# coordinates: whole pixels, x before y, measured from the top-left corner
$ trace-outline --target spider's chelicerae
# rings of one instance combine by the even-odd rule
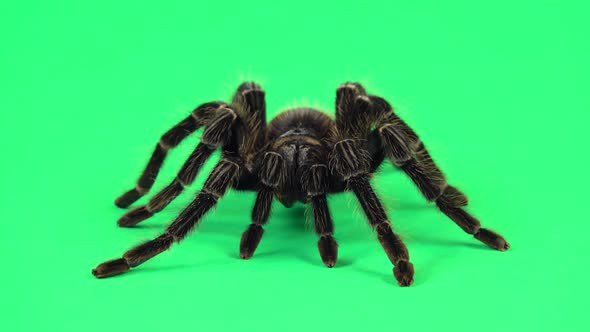
[[[405,172],[414,182],[427,200],[435,202],[438,208],[465,231],[492,248],[503,251],[509,248],[509,244],[499,234],[480,226],[480,222],[462,208],[467,204],[467,197],[453,186],[449,185],[414,131],[394,113],[391,106],[383,98],[367,94],[362,86],[356,83],[344,83],[337,88],[335,120],[316,110],[309,108],[296,108],[278,114],[270,123],[266,123],[265,93],[257,83],[248,82],[240,85],[231,103],[213,102],[200,105],[186,118],[162,136],[136,186],[116,200],[116,205],[124,209],[147,193],[152,186],[168,151],[179,144],[187,136],[204,125],[204,131],[200,141],[173,181],[144,205],[129,211],[119,219],[118,224],[123,227],[133,226],[162,210],[194,180],[200,168],[217,148],[222,148],[222,157],[209,175],[197,196],[158,237],[137,246],[124,253],[122,258],[111,260],[98,265],[92,272],[98,278],[108,277],[128,271],[169,248],[173,243],[183,239],[230,188],[258,192],[252,213],[252,221],[241,237],[240,255],[244,260],[252,257],[264,233],[263,226],[268,222],[274,197],[288,208],[296,201],[312,204],[315,230],[319,237],[318,246],[320,257],[326,266],[331,267],[336,263],[338,245],[333,236],[333,224],[325,195],[349,190],[354,193],[393,266],[393,273],[400,286],[412,285],[414,271],[406,246],[392,230],[391,225],[383,206],[370,184],[370,178],[385,158]]]

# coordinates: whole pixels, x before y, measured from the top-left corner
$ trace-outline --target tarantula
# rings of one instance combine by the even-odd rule
[[[252,257],[264,233],[263,227],[269,219],[273,197],[289,208],[296,201],[312,204],[314,229],[319,237],[318,246],[320,257],[327,267],[336,265],[338,245],[333,235],[333,224],[325,195],[349,190],[354,193],[385,252],[393,265],[393,274],[400,286],[410,286],[413,282],[414,269],[406,247],[393,230],[382,204],[372,188],[369,179],[386,157],[410,177],[427,200],[435,202],[438,208],[465,231],[492,248],[503,251],[510,247],[501,235],[480,226],[480,222],[461,207],[467,205],[467,197],[456,188],[448,184],[415,132],[395,114],[389,103],[381,97],[367,94],[360,84],[347,82],[338,87],[336,95],[336,111],[335,120],[316,110],[309,108],[296,108],[279,113],[270,123],[266,123],[265,91],[255,82],[247,82],[240,85],[230,104],[222,102],[211,102],[200,105],[186,118],[163,135],[135,187],[114,201],[120,208],[126,208],[149,191],[169,150],[175,147],[186,137],[201,127],[205,127],[200,141],[173,181],[146,204],[124,214],[117,222],[122,227],[130,227],[152,216],[163,209],[194,181],[200,168],[217,148],[222,149],[222,158],[215,166],[197,196],[158,237],[130,249],[120,258],[104,262],[91,271],[99,279],[128,271],[169,248],[173,242],[180,242],[229,189],[256,191],[257,195],[252,212],[252,221],[241,237],[240,258],[247,259]]]

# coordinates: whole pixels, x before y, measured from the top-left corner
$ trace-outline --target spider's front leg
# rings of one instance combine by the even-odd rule
[[[336,108],[336,120],[337,132],[336,141],[330,154],[330,167],[333,173],[339,176],[346,182],[347,186],[356,196],[370,224],[376,232],[378,239],[390,260],[394,266],[393,273],[400,286],[410,286],[413,282],[414,269],[412,263],[410,263],[408,250],[400,238],[392,231],[391,224],[384,209],[382,204],[369,183],[371,160],[365,139],[369,133],[371,120],[368,107],[365,103],[359,103],[359,100],[368,98],[364,95],[364,90],[360,85],[353,83],[347,83],[340,86],[337,91]]]
[[[166,250],[171,246],[173,242],[179,242],[186,236],[209,210],[216,205],[217,201],[223,196],[236,177],[239,171],[238,162],[225,158],[219,161],[207,179],[202,189],[193,202],[189,204],[167,228],[163,234],[153,240],[148,241],[133,248],[123,254],[122,258],[111,260],[98,265],[92,272],[98,278],[103,278],[123,273],[143,263],[149,259]]]
[[[375,193],[369,182],[369,169],[370,163],[367,152],[361,146],[360,141],[352,139],[345,139],[337,142],[333,149],[331,159],[333,171],[341,176],[346,182],[348,188],[353,192],[360,203],[363,210],[370,224],[377,234],[378,239],[394,267],[393,272],[400,286],[410,286],[413,282],[414,269],[413,265],[409,260],[409,254],[405,245],[399,237],[392,231],[391,224],[381,202]]]

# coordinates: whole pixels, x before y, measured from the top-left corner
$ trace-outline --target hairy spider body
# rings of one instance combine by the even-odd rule
[[[200,168],[215,149],[221,148],[222,156],[192,203],[185,208],[160,236],[127,251],[121,258],[105,262],[93,269],[93,274],[100,278],[123,273],[167,249],[175,242],[182,240],[229,189],[256,191],[257,195],[252,212],[252,221],[242,236],[240,244],[240,257],[247,259],[253,255],[262,238],[274,198],[289,208],[296,201],[311,205],[320,256],[326,266],[331,267],[336,263],[338,245],[333,235],[334,227],[325,195],[346,191],[354,193],[394,268],[393,273],[400,286],[409,286],[413,281],[414,270],[406,246],[392,230],[387,214],[369,182],[372,175],[386,158],[406,173],[414,182],[427,200],[435,202],[438,208],[466,232],[493,248],[503,251],[510,247],[503,237],[492,231],[481,227],[479,221],[464,210],[468,199],[457,189],[449,185],[414,131],[394,113],[390,105],[382,98],[370,95],[357,83],[344,83],[337,90],[335,120],[316,110],[309,108],[298,108],[282,112],[267,124],[264,91],[256,83],[248,82],[240,85],[231,103],[213,102],[200,105],[185,119],[162,136],[136,186],[116,200],[116,205],[125,208],[147,193],[153,184],[168,151],[201,126],[205,127],[200,142],[180,170],[176,178],[145,205],[136,208],[123,215],[118,222],[121,227],[130,227],[150,217],[163,209],[189,185],[193,182]]]
[[[330,132],[334,129],[333,121],[323,113],[309,108],[300,108],[287,111],[278,115],[269,125],[269,142],[271,149],[280,155],[284,163],[283,181],[279,182],[275,196],[284,206],[289,207],[296,201],[307,203],[310,198],[302,180],[307,176],[311,167],[315,165],[322,165],[322,161],[325,162],[330,146],[328,141]],[[332,187],[338,183],[333,181],[327,181],[325,191],[334,191]]]

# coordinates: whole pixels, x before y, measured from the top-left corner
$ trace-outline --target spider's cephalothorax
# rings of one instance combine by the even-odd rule
[[[123,273],[169,248],[173,243],[182,240],[229,189],[256,191],[257,195],[252,214],[252,221],[241,237],[240,256],[245,259],[252,257],[263,235],[263,227],[269,219],[273,197],[289,208],[295,201],[311,204],[316,232],[319,236],[318,247],[321,259],[330,268],[336,263],[338,245],[333,236],[333,225],[325,195],[349,190],[354,193],[394,268],[392,272],[400,285],[407,286],[413,282],[414,271],[405,244],[392,232],[390,220],[368,180],[386,157],[410,177],[428,201],[434,201],[438,208],[466,232],[493,248],[503,251],[510,247],[501,235],[481,227],[479,221],[463,210],[468,200],[458,189],[449,185],[414,131],[394,113],[390,105],[382,98],[370,95],[357,83],[345,83],[338,87],[336,97],[336,115],[335,120],[320,112],[309,108],[299,108],[282,112],[267,124],[264,92],[257,84],[249,82],[240,85],[231,103],[217,102],[206,103],[198,107],[185,119],[162,136],[136,186],[116,200],[116,206],[126,208],[150,190],[168,151],[197,129],[204,126],[201,140],[173,181],[146,204],[128,212],[117,221],[121,227],[130,227],[150,217],[163,209],[193,181],[202,165],[217,148],[222,149],[222,157],[206,180],[196,197],[176,218],[159,237],[130,249],[120,258],[105,262],[93,269],[93,274],[100,278]]]

